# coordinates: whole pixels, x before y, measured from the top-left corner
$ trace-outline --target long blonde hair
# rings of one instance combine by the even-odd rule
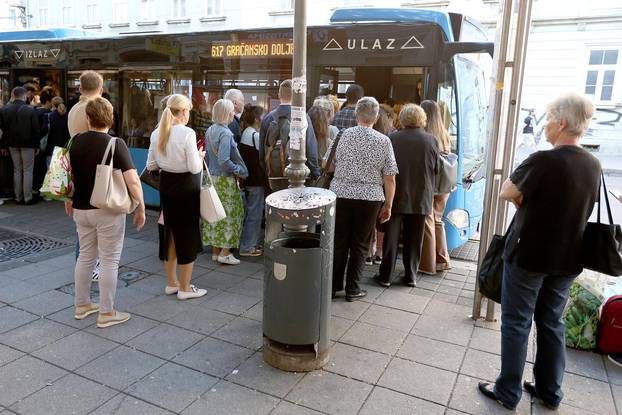
[[[185,109],[191,110],[191,102],[186,96],[179,94],[174,94],[169,96],[166,102],[166,107],[163,112],[159,124],[159,136],[158,149],[162,154],[166,154],[166,149],[169,139],[170,131],[174,118],[178,116]]]
[[[427,117],[427,122],[426,131],[433,135],[437,140],[440,152],[449,152],[451,149],[451,145],[450,136],[448,130],[446,129],[442,119],[440,107],[438,103],[432,100],[424,100],[421,105],[425,112]]]

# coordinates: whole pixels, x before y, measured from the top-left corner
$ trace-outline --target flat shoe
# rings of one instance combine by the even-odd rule
[[[484,382],[478,382],[478,388],[481,393],[488,398],[494,400],[505,408],[512,411],[516,409],[516,406],[512,406],[501,401],[497,397],[494,391],[494,386],[492,383]]]
[[[190,285],[191,291],[185,291],[179,290],[177,293],[177,299],[180,300],[184,300],[198,298],[203,296],[207,294],[207,290],[203,289],[199,289],[195,286],[194,285]]]
[[[357,293],[351,294],[347,294],[346,292],[346,300],[347,302],[351,302],[359,300],[367,296],[367,291],[363,290],[361,290]]]
[[[524,389],[534,398],[537,399],[547,408],[554,411],[558,409],[560,405],[554,405],[546,402],[539,397],[534,383],[526,381],[524,381],[523,384]]]
[[[412,280],[409,280],[405,278],[404,280],[404,284],[410,287],[416,287],[416,281]]]
[[[391,286],[391,284],[381,279],[379,274],[375,274],[372,279],[375,283],[383,287],[387,288]]]
[[[77,320],[81,320],[86,318],[86,317],[99,311],[99,304],[95,303],[92,303],[84,305],[76,307],[75,306],[74,317]]]
[[[100,314],[97,318],[97,328],[104,328],[120,324],[128,321],[131,317],[129,313],[121,312],[114,310],[112,316],[109,316]]]
[[[175,294],[179,291],[179,287],[177,286],[166,286],[165,289],[165,294],[167,295],[171,295]]]
[[[232,255],[234,254],[230,254],[226,256],[218,256],[217,261],[218,263],[226,265],[236,265],[240,264],[240,260],[239,260]]]

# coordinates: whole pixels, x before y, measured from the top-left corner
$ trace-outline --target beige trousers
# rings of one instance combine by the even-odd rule
[[[445,270],[450,268],[450,260],[448,251],[444,224],[442,220],[443,215],[449,194],[435,195],[433,201],[433,212],[426,217],[424,232],[424,238],[420,263],[419,268],[420,273],[435,274],[440,271]]]
[[[119,263],[123,247],[126,215],[113,213],[100,209],[84,210],[74,209],[73,217],[76,224],[80,246],[80,250],[75,269],[75,305],[79,306],[91,303],[90,290],[92,281],[92,272],[98,257],[100,258],[99,290],[100,294],[100,313],[108,313],[113,311],[114,300],[116,291]]]

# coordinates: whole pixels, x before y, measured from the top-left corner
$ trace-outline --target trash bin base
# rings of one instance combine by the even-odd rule
[[[291,372],[307,372],[320,369],[329,362],[329,349],[317,353],[309,348],[289,347],[266,337],[264,337],[263,357],[265,362],[278,369]]]

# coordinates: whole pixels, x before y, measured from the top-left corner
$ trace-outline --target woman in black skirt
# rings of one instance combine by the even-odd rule
[[[183,300],[200,297],[206,294],[206,289],[199,289],[190,283],[194,262],[198,253],[202,251],[199,202],[200,184],[200,173],[202,169],[205,152],[197,150],[195,131],[187,127],[191,106],[190,100],[182,95],[176,94],[169,97],[158,127],[152,132],[147,162],[147,170],[160,170],[160,197],[164,220],[163,247],[167,248],[162,251],[168,282],[164,292],[169,295],[176,294],[179,300]],[[177,266],[179,266],[179,281],[177,275]]]

